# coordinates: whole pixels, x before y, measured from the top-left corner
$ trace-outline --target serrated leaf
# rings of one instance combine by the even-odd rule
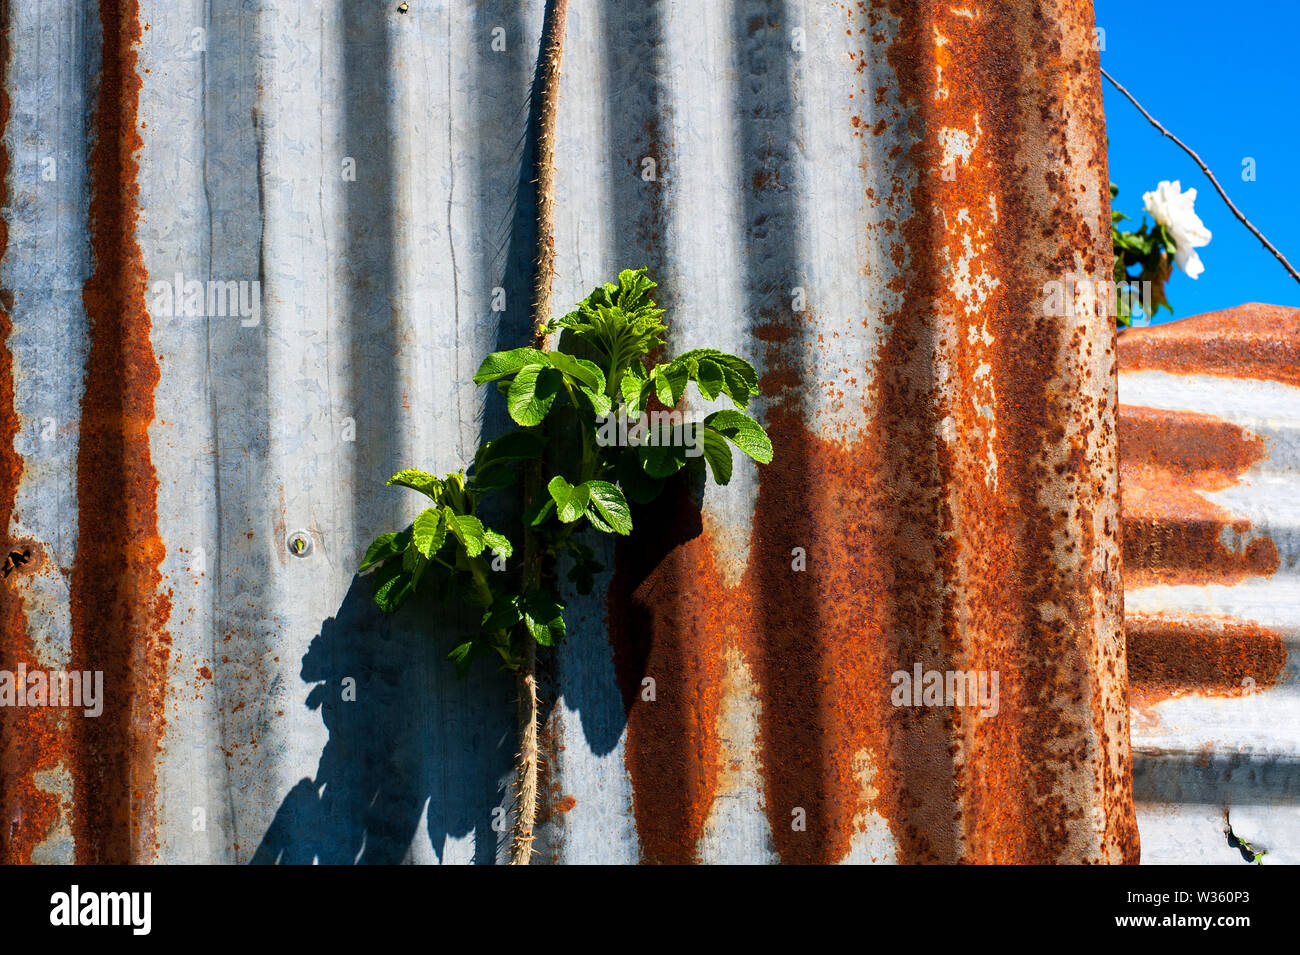
[[[484,445],[475,457],[480,467],[486,466],[490,462],[504,462],[526,460],[538,457],[546,447],[547,439],[542,432],[518,429],[508,432]]]
[[[725,386],[724,391],[738,407],[747,407],[751,396],[755,389],[751,388],[745,377],[730,366],[723,364],[722,368]]]
[[[639,455],[639,449],[630,448],[623,451],[617,461],[617,473],[620,486],[629,499],[639,504],[646,504],[654,500],[662,491],[663,481],[647,475]]]
[[[499,594],[494,597],[492,605],[484,614],[481,621],[481,626],[486,630],[505,630],[515,625],[522,617],[518,597],[504,594]]]
[[[686,450],[682,445],[642,445],[636,449],[642,466],[647,475],[653,478],[666,478],[680,470],[686,463]]]
[[[634,416],[639,414],[645,409],[645,399],[648,395],[647,382],[649,378],[639,360],[634,360],[625,372],[620,383],[620,390],[629,415]]]
[[[546,355],[535,348],[518,348],[510,350],[492,353],[486,357],[474,377],[474,384],[480,385],[517,372],[530,365],[540,365],[546,362]]]
[[[588,406],[584,411],[588,411],[596,417],[608,416],[612,408],[612,400],[601,391],[593,392],[584,387],[579,387],[577,394],[582,396]]]
[[[712,472],[715,482],[720,485],[727,485],[731,478],[733,470],[733,459],[730,446],[723,436],[709,427],[704,427],[702,435],[702,445],[703,455]]]
[[[501,534],[486,528],[485,527],[483,536],[484,542],[487,548],[491,549],[497,555],[508,558],[512,556],[513,552],[513,547],[508,538]]]
[[[605,388],[605,377],[601,368],[591,361],[575,357],[562,351],[553,351],[545,354],[552,365],[576,383],[591,391],[603,392]]]
[[[388,486],[401,486],[413,489],[425,494],[433,500],[438,503],[443,488],[444,482],[436,476],[417,469],[405,469],[396,473],[386,482]]]
[[[709,400],[717,398],[723,391],[726,386],[723,368],[715,362],[709,359],[701,359],[697,362],[696,371],[696,381],[702,395]]]
[[[741,450],[760,463],[767,464],[772,460],[773,452],[770,440],[763,429],[753,419],[738,411],[728,409],[712,413],[704,419],[705,426],[711,428],[733,443]]]
[[[502,489],[514,485],[519,479],[520,475],[518,469],[503,461],[493,461],[481,468],[476,468],[472,481],[474,490],[481,492]]]
[[[363,571],[392,557],[404,551],[409,543],[411,536],[409,532],[389,532],[378,536],[368,548],[358,571]]]
[[[483,552],[485,546],[483,525],[476,517],[469,515],[460,515],[448,513],[448,525],[452,527],[469,557],[476,557]]]
[[[384,565],[377,579],[373,602],[383,611],[387,613],[395,612],[405,601],[413,590],[412,573],[404,568],[400,562],[393,562]]]
[[[455,663],[458,678],[464,678],[475,655],[475,641],[471,639],[457,645],[449,653],[447,659]]]
[[[566,632],[562,612],[565,606],[553,593],[538,590],[531,592],[523,598],[521,607],[524,624],[532,637],[541,646],[552,646],[562,638]]]
[[[413,523],[413,542],[418,552],[426,558],[432,558],[443,546],[447,531],[443,509],[436,507],[430,507],[421,512]]]
[[[587,507],[590,499],[590,489],[586,483],[577,486],[571,485],[561,476],[557,475],[548,484],[548,491],[555,504],[557,516],[562,523],[571,523],[581,518]]]
[[[525,426],[534,426],[542,422],[551,408],[562,382],[562,374],[552,367],[540,365],[529,365],[519,370],[512,382],[507,394],[508,410],[514,421]]]
[[[530,504],[523,515],[522,520],[526,526],[537,526],[544,522],[549,515],[554,511],[555,505],[549,495],[545,496],[539,494]]]
[[[684,393],[690,377],[688,364],[675,361],[669,364],[657,366],[654,373],[655,388],[658,399],[667,409],[674,409]]]
[[[585,483],[589,491],[590,504],[587,510],[590,521],[592,509],[596,511],[605,527],[596,527],[607,532],[611,528],[616,534],[629,535],[632,529],[632,521],[629,507],[623,492],[615,485],[607,481],[593,480]]]

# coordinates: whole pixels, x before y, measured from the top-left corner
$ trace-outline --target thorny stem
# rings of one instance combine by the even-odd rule
[[[1155,119],[1126,88],[1114,79],[1104,68],[1100,68],[1101,74],[1123,95],[1128,99],[1159,132],[1170,139],[1187,153],[1197,164],[1236,218],[1261,241],[1265,248],[1273,254],[1295,280],[1300,281],[1300,275],[1286,258],[1240,211],[1228,196],[1210,169],[1197,153]]]
[[[554,158],[560,74],[568,0],[549,0],[543,25],[542,54],[536,91],[536,151],[537,239],[532,317],[534,346],[547,351],[545,327],[550,317],[554,267]],[[539,712],[536,675],[536,644],[522,624],[523,657],[517,672],[519,749],[516,759],[516,806],[509,861],[513,865],[528,865],[532,854],[537,806]],[[542,553],[535,531],[525,526],[523,563],[521,568],[522,590],[525,594],[540,587],[542,574]],[[525,503],[533,501],[542,491],[542,461],[534,459],[526,468],[523,482]]]

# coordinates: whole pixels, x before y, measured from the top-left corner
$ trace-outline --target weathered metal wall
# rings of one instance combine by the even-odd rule
[[[1300,863],[1300,579],[1300,309],[1245,304],[1229,311],[1198,316],[1167,326],[1126,332],[1119,342],[1126,621],[1133,712],[1134,784],[1144,862],[1242,862],[1243,855],[1226,837],[1228,831],[1265,855],[1264,862]]]
[[[595,596],[575,603],[570,638],[544,675],[549,700],[543,861],[1134,861],[1138,852],[1130,785],[1118,537],[1114,331],[1084,296],[1074,316],[1045,315],[1043,283],[1109,272],[1104,132],[1090,4],[1060,0],[838,3],[803,0],[570,4],[558,147],[557,303],[571,302],[622,267],[647,265],[661,281],[675,350],[711,344],[754,359],[777,461],[704,494],[703,519],[677,494],[640,518],[654,533],[614,553]],[[543,3],[512,0],[391,2],[232,0],[10,0],[4,7],[6,105],[0,387],[0,525],[31,559],[0,583],[3,664],[104,669],[109,700],[99,720],[0,709],[0,856],[9,861],[489,862],[500,856],[513,718],[510,681],[484,671],[458,683],[442,658],[461,621],[427,605],[381,619],[353,570],[369,538],[414,516],[416,501],[381,484],[398,467],[459,468],[504,412],[469,380],[484,354],[524,340],[532,207],[524,132]],[[891,674],[914,666],[999,672],[1000,712],[892,706]],[[260,282],[259,308],[229,316],[185,307],[188,282]],[[286,545],[298,533],[312,545],[298,557]]]

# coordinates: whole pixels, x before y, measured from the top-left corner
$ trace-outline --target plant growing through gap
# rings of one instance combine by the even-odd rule
[[[541,340],[560,332],[555,350],[527,347],[491,353],[473,378],[478,385],[494,384],[505,398],[510,417],[519,427],[482,444],[468,470],[439,477],[414,469],[400,471],[387,482],[423,493],[430,500],[408,529],[381,534],[369,547],[359,569],[375,573],[374,603],[383,611],[394,612],[423,586],[443,601],[462,600],[480,613],[479,628],[458,641],[448,655],[462,676],[474,660],[487,658],[509,672],[527,669],[537,646],[552,648],[565,636],[564,601],[555,573],[561,557],[568,558],[567,580],[578,593],[589,593],[601,566],[589,541],[593,534],[632,535],[634,530],[630,503],[650,503],[679,472],[708,470],[718,484],[729,484],[733,471],[733,447],[764,465],[772,460],[773,448],[763,428],[742,410],[759,391],[756,371],[746,360],[714,349],[693,349],[665,362],[652,362],[651,353],[665,344],[663,314],[649,294],[657,285],[640,269],[621,271],[618,282],[600,285],[569,314],[543,325]],[[535,584],[525,561],[512,572],[495,572],[492,563],[509,559],[517,551],[509,537],[484,525],[477,514],[482,500],[502,492],[521,497],[521,533],[527,536],[541,571]],[[635,443],[620,445],[601,440],[601,425],[612,416],[659,421]],[[708,402],[726,399],[731,403],[691,423],[665,413],[678,408],[691,382]],[[534,705],[520,734],[535,739],[537,715]]]

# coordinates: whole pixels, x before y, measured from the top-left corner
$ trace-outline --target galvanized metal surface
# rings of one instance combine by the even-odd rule
[[[1228,830],[1274,863],[1300,863],[1300,578],[1300,309],[1245,305],[1166,326],[1126,332],[1119,342],[1126,621],[1133,706],[1134,783],[1144,862],[1241,862],[1244,853],[1229,843]]]
[[[1042,284],[1109,272],[1104,135],[1090,4],[766,1],[571,4],[558,146],[557,303],[572,302],[623,266],[645,265],[662,281],[675,350],[711,344],[758,363],[777,462],[705,493],[702,522],[681,491],[637,518],[655,533],[605,555],[610,569],[591,599],[575,600],[570,639],[551,662],[542,861],[1135,861],[1138,847],[1130,791],[1117,532],[1114,331],[1085,294],[1074,316],[1045,315]],[[482,671],[459,683],[441,657],[470,621],[426,605],[383,619],[353,569],[371,536],[412,518],[417,502],[381,485],[400,466],[455,469],[505,416],[470,379],[485,353],[524,340],[532,205],[523,135],[543,8],[540,2],[319,2],[9,0],[6,16],[4,334],[13,386],[0,374],[0,525],[39,556],[3,582],[3,662],[106,670],[108,703],[98,722],[0,709],[4,859],[19,861],[490,862],[502,855],[513,710],[509,679]],[[891,674],[914,666],[1000,673],[1000,713],[891,705]],[[208,315],[207,282],[256,282],[259,308]],[[205,283],[191,315],[183,308],[189,281]]]

